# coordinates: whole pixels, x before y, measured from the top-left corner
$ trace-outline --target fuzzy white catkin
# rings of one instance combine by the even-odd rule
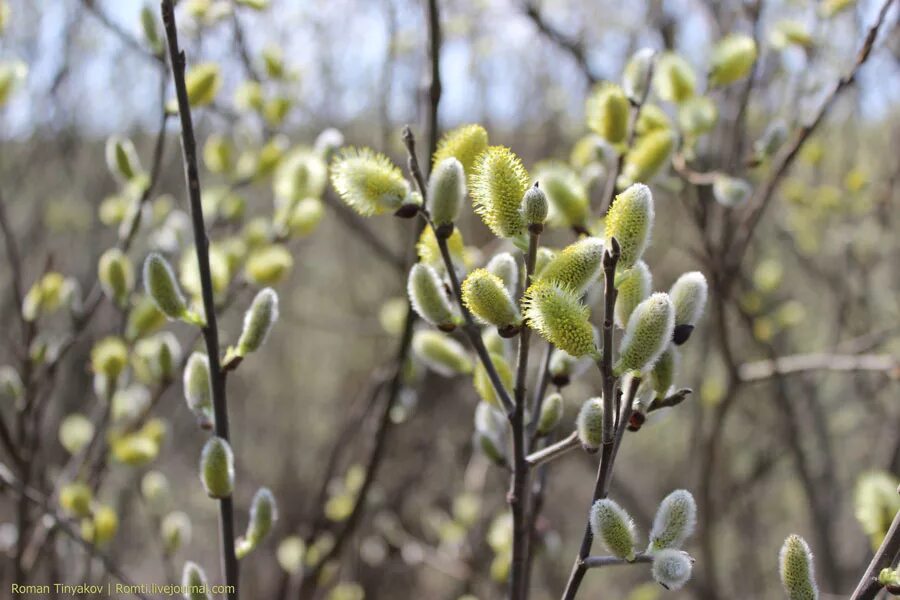
[[[466,180],[462,164],[454,156],[444,159],[436,165],[428,181],[428,203],[431,216],[435,225],[442,225],[454,223],[458,215],[466,194]]]
[[[515,296],[518,283],[519,273],[519,266],[513,255],[508,252],[501,252],[492,257],[485,267],[491,273],[497,276],[503,281],[504,285],[511,296]]]
[[[651,570],[654,580],[669,590],[678,590],[688,582],[691,576],[693,563],[689,555],[681,550],[666,549],[654,554]]]
[[[199,352],[194,352],[188,359],[183,376],[183,383],[184,393],[188,406],[198,419],[198,423],[204,428],[212,426],[212,396],[209,360],[207,356]]]
[[[143,280],[145,289],[161,312],[171,319],[177,319],[182,317],[187,309],[185,300],[177,283],[171,266],[163,256],[157,253],[151,253],[145,260],[143,272]]]
[[[634,546],[635,542],[635,526],[633,520],[627,512],[612,499],[601,499],[593,504],[590,514],[590,526],[595,537],[602,539],[610,553],[617,557],[630,562],[635,558]]]
[[[602,398],[597,397],[586,400],[583,404],[576,419],[576,429],[578,434],[579,440],[584,448],[589,451],[596,451],[602,443],[603,402]]]
[[[671,288],[669,295],[675,307],[675,325],[695,325],[703,313],[706,304],[708,293],[708,286],[705,276],[696,270],[681,275]]]
[[[210,588],[204,571],[195,562],[187,561],[184,565],[181,584],[184,589],[183,594],[185,600],[210,600],[210,595],[206,590]]]
[[[669,344],[675,324],[675,310],[669,296],[664,293],[654,293],[635,308],[630,317],[621,343],[619,357],[614,367],[614,371],[619,374],[629,371],[642,371],[653,366]]]
[[[242,333],[238,341],[237,352],[240,357],[255,351],[264,343],[279,315],[278,297],[276,292],[271,288],[265,288],[257,294],[245,315]]]
[[[652,552],[669,548],[680,548],[684,542],[693,532],[696,525],[696,504],[692,495],[686,490],[680,489],[672,492],[661,502],[655,516],[650,534],[650,544],[648,551]]]
[[[818,600],[818,589],[815,581],[813,555],[806,541],[798,535],[790,535],[784,542],[779,555],[779,569],[781,580],[789,600]]]
[[[436,326],[448,328],[454,323],[454,313],[451,305],[443,288],[443,284],[436,270],[430,266],[422,263],[417,263],[411,268],[407,284],[407,291],[412,306],[416,313],[426,321]]]

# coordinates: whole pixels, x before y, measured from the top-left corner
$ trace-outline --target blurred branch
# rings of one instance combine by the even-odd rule
[[[546,20],[542,14],[535,0],[524,0],[522,8],[524,12],[541,34],[567,53],[574,59],[587,82],[592,85],[605,78],[594,72],[588,63],[583,40],[571,37],[558,29]]]
[[[185,54],[179,47],[173,0],[163,0],[161,6],[162,16],[168,42],[169,54],[179,110],[185,177],[189,195],[196,253],[198,263],[205,321],[202,331],[208,356],[213,403],[216,436],[228,443],[230,437],[226,395],[225,376],[220,363],[217,321],[209,255],[209,241],[205,229],[192,116],[185,79]],[[229,590],[227,594],[229,600],[237,600],[239,571],[235,548],[233,509],[233,500],[230,495],[219,500],[219,519],[222,567]]]
[[[163,56],[154,53],[146,47],[121,26],[112,20],[98,5],[97,0],[81,0],[82,5],[91,14],[108,30],[117,36],[122,43],[146,59],[159,63],[165,63]]]
[[[0,483],[20,494],[30,502],[34,504],[43,512],[45,517],[51,519],[56,527],[87,551],[89,555],[100,560],[106,570],[114,577],[125,585],[140,590],[127,577],[108,555],[99,551],[93,544],[83,539],[80,530],[76,530],[75,525],[60,515],[50,506],[48,501],[37,491],[25,485],[15,477],[11,470],[0,462]],[[132,594],[143,600],[149,600],[149,597],[137,590]]]
[[[355,212],[337,199],[329,188],[323,196],[324,201],[333,211],[339,220],[349,229],[357,234],[358,238],[366,244],[381,258],[398,271],[405,271],[405,260],[399,256],[380,238],[374,232]]]
[[[527,461],[531,467],[535,467],[549,462],[562,456],[572,450],[578,448],[580,444],[577,432],[573,431],[569,436],[551,445],[534,452],[527,456]]]
[[[739,265],[752,239],[753,234],[781,181],[805,142],[819,126],[841,92],[853,84],[860,69],[867,61],[872,51],[879,32],[886,18],[887,12],[895,0],[885,0],[874,23],[869,29],[863,43],[849,72],[838,80],[835,86],[811,121],[794,132],[787,144],[776,154],[769,176],[758,187],[749,201],[749,206],[741,218],[735,241],[729,254],[732,268]]]
[[[742,382],[754,382],[768,379],[778,375],[787,375],[812,371],[870,371],[885,372],[894,377],[900,376],[900,362],[893,356],[886,354],[871,354],[855,355],[820,353],[786,355],[772,360],[763,360],[745,363],[739,366],[739,376]]]

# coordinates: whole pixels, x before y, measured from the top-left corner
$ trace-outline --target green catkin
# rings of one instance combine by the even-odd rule
[[[219,437],[212,437],[205,444],[201,454],[200,467],[200,476],[205,490],[209,497],[218,499],[227,498],[232,494],[234,483],[234,459],[232,450],[227,441]]]
[[[500,329],[504,329],[518,326],[521,321],[521,316],[501,278],[485,269],[477,269],[469,274],[462,284],[462,300],[466,307],[479,319]]]
[[[638,260],[632,267],[623,273],[617,288],[617,294],[615,306],[615,322],[617,326],[624,329],[631,314],[638,304],[648,297],[652,289],[652,276],[649,269],[644,261]]]
[[[221,77],[220,70],[217,64],[213,63],[200,63],[189,69],[185,76],[185,85],[187,89],[188,100],[190,105],[196,107],[207,105],[211,103],[215,98],[221,85]]]
[[[556,254],[553,250],[545,247],[539,247],[537,252],[533,277],[536,279],[540,277],[548,264],[555,258]]]
[[[611,144],[619,144],[624,142],[627,136],[630,107],[625,93],[619,86],[607,83],[599,86],[589,97],[586,103],[585,113],[588,127]]]
[[[437,226],[452,224],[457,218],[466,194],[466,180],[464,170],[460,161],[453,157],[449,157],[436,164],[428,182],[428,206],[432,220]]]
[[[185,299],[178,285],[172,268],[168,261],[161,255],[157,253],[150,253],[144,262],[143,281],[145,289],[152,299],[159,310],[171,320],[183,318],[187,312],[187,307]]]
[[[522,212],[526,225],[531,229],[535,229],[539,234],[544,224],[547,219],[549,210],[549,203],[545,193],[539,186],[537,182],[527,190],[522,201]]]
[[[655,398],[659,400],[664,399],[673,386],[678,362],[678,356],[676,348],[670,344],[657,361],[651,371],[650,378],[650,382],[655,393]]]
[[[600,447],[602,443],[603,415],[603,398],[595,397],[587,400],[582,404],[576,419],[576,429],[581,446],[588,452],[596,452]]]
[[[409,187],[400,169],[385,156],[366,148],[349,148],[342,151],[334,158],[330,169],[332,185],[345,203],[362,216],[371,216],[398,209],[409,194]]]
[[[485,269],[502,280],[505,287],[511,296],[515,295],[517,288],[519,276],[519,264],[511,253],[503,252],[496,255],[486,264]]]
[[[890,527],[894,516],[900,509],[900,499],[897,492],[899,482],[896,477],[889,473],[881,471],[868,471],[860,476],[855,486],[854,499],[855,516],[864,532],[868,535],[873,552],[881,545]]]
[[[545,339],[560,349],[577,358],[586,355],[597,356],[593,330],[589,322],[589,309],[581,302],[579,294],[553,283],[545,281],[537,281],[527,290],[523,300],[524,314],[529,326],[535,330]]]
[[[444,330],[452,330],[455,326],[457,319],[438,273],[434,268],[422,263],[416,263],[410,270],[407,288],[409,298],[412,306],[416,313],[426,321]]]
[[[506,458],[502,448],[502,444],[499,440],[488,434],[480,431],[475,431],[473,438],[473,445],[477,447],[490,459],[495,463],[501,465],[506,464]]]
[[[187,561],[184,565],[181,582],[181,585],[184,589],[183,593],[185,600],[211,600],[208,590],[209,586],[205,573],[202,568],[193,562]]]
[[[709,77],[710,86],[724,86],[744,78],[750,73],[757,58],[757,51],[756,44],[752,37],[745,34],[731,34],[719,41],[713,49]]]
[[[488,404],[498,410],[503,408],[502,404],[484,366],[479,361],[475,368],[473,378],[473,384],[480,398]],[[508,393],[513,387],[513,371],[505,357],[501,354],[491,352],[490,357],[499,378],[504,388]]]
[[[168,480],[165,475],[158,471],[149,471],[143,477],[141,481],[141,493],[144,500],[154,514],[159,514],[164,511],[171,500],[171,488]]]
[[[675,321],[675,310],[667,293],[655,293],[636,307],[629,320],[621,343],[619,356],[613,368],[615,374],[619,375],[631,371],[643,371],[653,366],[671,340]]]
[[[537,433],[540,435],[546,435],[553,431],[558,425],[562,418],[564,409],[563,396],[558,393],[553,393],[545,398],[542,406],[537,425]]]
[[[176,511],[168,514],[163,518],[160,524],[160,531],[166,555],[171,556],[178,552],[179,549],[189,544],[192,536],[192,524],[187,514],[180,511]]]
[[[445,377],[451,377],[458,374],[466,374],[472,372],[472,359],[460,343],[444,334],[436,331],[421,330],[414,333],[412,347],[414,353],[424,364],[437,373]]]
[[[622,174],[617,181],[617,187],[621,189],[636,183],[651,180],[667,162],[675,146],[675,134],[669,129],[657,129],[639,137],[632,148],[626,155]]]
[[[128,365],[128,349],[124,342],[118,337],[111,336],[98,341],[91,350],[91,366],[94,373],[106,377],[111,381],[115,381]]]
[[[640,102],[647,92],[649,84],[649,77],[655,54],[654,50],[650,48],[642,48],[633,54],[627,63],[623,71],[622,78],[622,88],[628,98],[633,102]]]
[[[660,504],[655,515],[650,535],[650,543],[647,552],[654,553],[660,550],[681,548],[685,540],[693,533],[696,523],[696,504],[692,495],[686,490],[673,490]]]
[[[602,540],[611,554],[630,563],[635,557],[634,547],[635,543],[635,526],[631,517],[624,509],[611,499],[600,499],[595,502],[591,509],[590,516],[590,525],[594,536]]]
[[[518,157],[507,148],[502,146],[490,146],[476,160],[471,181],[471,192],[475,211],[495,235],[502,238],[515,237],[523,232],[525,224],[520,208],[520,204],[528,186],[528,174]]]
[[[251,505],[248,526],[245,536],[238,543],[236,549],[237,558],[241,559],[258,546],[271,530],[273,523],[278,519],[277,506],[273,494],[268,488],[260,488],[254,496]]]
[[[189,408],[194,414],[200,427],[204,429],[211,429],[214,421],[213,412],[211,379],[208,356],[199,352],[195,352],[188,358],[183,377],[183,385],[185,398]]]
[[[815,582],[813,556],[808,545],[804,539],[797,535],[790,535],[784,542],[779,555],[779,569],[781,581],[789,600],[818,600],[818,589]]]
[[[279,315],[278,302],[278,297],[275,291],[269,287],[258,292],[245,315],[242,333],[239,339],[236,352],[237,356],[244,356],[257,350],[264,343]]]
[[[107,139],[105,150],[105,155],[107,166],[112,175],[121,183],[126,183],[132,179],[141,172],[141,167],[137,153],[131,140],[117,136],[113,136]]]
[[[711,98],[703,96],[696,96],[686,101],[679,107],[678,114],[678,122],[681,129],[688,138],[695,138],[708,132],[713,129],[718,118],[718,108]]]
[[[650,103],[643,105],[639,114],[635,129],[639,138],[644,136],[652,132],[661,130],[668,131],[672,129],[672,123],[670,117],[663,109],[656,105]]]
[[[87,484],[80,482],[75,482],[64,485],[61,489],[59,495],[59,503],[61,508],[68,514],[77,517],[85,517],[90,515],[91,508],[91,504],[93,500],[93,495],[90,488]]]
[[[534,177],[538,181],[548,200],[548,220],[551,225],[557,227],[574,227],[585,228],[589,217],[589,200],[587,188],[576,171],[566,164],[556,161],[541,162],[537,167]]]
[[[677,103],[683,102],[694,95],[696,87],[696,77],[692,68],[682,57],[673,53],[664,53],[656,63],[653,80],[653,85],[657,95],[665,101]]]
[[[549,371],[554,385],[561,387],[569,384],[579,362],[577,358],[572,356],[566,352],[558,349],[554,349],[551,355],[549,366]]]
[[[540,281],[551,283],[572,291],[577,295],[583,294],[598,278],[602,268],[602,261],[604,242],[598,237],[586,237],[568,246],[547,264],[541,271]]]
[[[631,268],[641,257],[649,242],[654,220],[654,203],[651,191],[645,184],[633,184],[615,197],[605,220],[605,244],[611,248],[611,238],[616,238],[620,248],[620,256],[617,266],[619,270]]]
[[[745,180],[724,175],[720,175],[715,177],[712,188],[714,197],[717,202],[727,207],[733,207],[743,205],[749,198],[752,192],[752,186]]]
[[[692,573],[693,561],[687,553],[680,550],[667,549],[654,554],[651,569],[652,575],[655,581],[667,589],[673,591],[682,588],[690,579]]]
[[[433,158],[433,165],[437,165],[447,158],[456,158],[462,165],[467,176],[472,176],[476,160],[488,147],[488,134],[482,126],[475,124],[461,126],[449,132],[442,137]]]
[[[125,254],[118,248],[110,248],[101,255],[98,265],[98,277],[104,294],[115,303],[121,306],[126,300],[134,285],[134,270],[131,262]]]
[[[474,425],[476,430],[481,432],[490,434],[498,438],[502,437],[505,433],[506,429],[506,419],[503,413],[495,406],[488,402],[484,401],[477,404],[474,419]]]
[[[694,326],[702,315],[706,304],[708,293],[707,281],[702,273],[693,271],[681,275],[671,288],[669,294],[675,309],[675,326]]]

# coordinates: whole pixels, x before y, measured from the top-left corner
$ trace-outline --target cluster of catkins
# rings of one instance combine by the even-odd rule
[[[171,320],[181,320],[203,326],[205,319],[190,308],[180,288],[170,265],[162,255],[153,252],[145,260],[143,272],[144,287],[158,309]],[[245,315],[242,331],[235,346],[229,347],[225,356],[225,366],[232,364],[260,348],[268,336],[278,317],[278,296],[272,288],[265,288],[257,293]],[[214,428],[215,422],[213,383],[209,357],[201,352],[194,352],[188,358],[183,373],[183,389],[187,405],[194,414],[201,429],[210,430]],[[199,468],[202,485],[210,498],[221,499],[230,497],[233,491],[235,478],[233,453],[228,441],[213,434],[207,441],[202,449]],[[268,488],[260,488],[253,498],[247,530],[244,536],[237,541],[235,552],[239,559],[250,553],[267,535],[278,515],[274,497]],[[204,579],[202,568],[191,562],[185,564],[183,577],[185,586]]]
[[[466,247],[455,223],[468,195],[475,212],[498,238],[505,239],[524,254],[552,216],[570,209],[558,188],[545,190],[542,181],[530,177],[520,159],[506,147],[488,145],[487,132],[478,125],[466,125],[446,134],[435,154],[425,202],[388,158],[367,149],[349,149],[337,154],[331,168],[332,183],[343,200],[362,215],[421,213],[430,222],[417,243],[418,261],[408,273],[408,297],[413,310],[433,328],[419,328],[413,338],[413,352],[430,369],[445,376],[470,375],[481,400],[475,415],[475,443],[495,462],[506,465],[507,420],[496,382],[511,393],[514,373],[504,338],[512,337],[528,326],[554,347],[549,371],[559,389],[573,377],[580,361],[602,359],[590,308],[598,301],[605,249],[618,247],[619,257],[614,279],[619,294],[615,306],[615,323],[625,332],[613,362],[614,376],[646,376],[637,412],[644,414],[657,399],[663,400],[673,386],[678,346],[687,341],[706,304],[707,282],[700,272],[684,273],[667,293],[652,293],[651,273],[641,258],[649,243],[655,209],[650,188],[633,182],[616,197],[605,220],[603,235],[591,235],[585,226],[580,239],[560,250],[538,246],[532,276],[526,285],[522,265],[514,252],[500,251],[478,267],[478,252]],[[690,574],[690,561],[671,543],[660,547],[653,574],[670,588],[680,586]],[[584,402],[577,420],[577,433],[585,450],[596,451],[602,443],[602,399],[592,398]],[[546,436],[562,421],[564,402],[558,390],[544,398],[539,414],[527,416],[538,437]],[[493,373],[454,337],[454,330],[466,324],[469,314],[482,329],[481,336]],[[674,496],[664,507],[685,505],[680,542],[693,524],[694,504],[686,492]],[[453,298],[448,263],[461,279],[461,298]]]

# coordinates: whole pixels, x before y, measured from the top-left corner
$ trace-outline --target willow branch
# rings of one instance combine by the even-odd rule
[[[900,377],[900,359],[888,354],[867,354],[855,355],[820,353],[809,353],[784,356],[769,360],[762,360],[741,364],[738,371],[741,382],[756,382],[779,376],[815,371],[825,371],[846,372],[861,371],[884,372],[893,377]]]
[[[900,552],[900,511],[898,511],[884,540],[877,551],[857,586],[850,600],[873,600],[883,588],[878,582],[877,578],[882,569],[891,567]]]
[[[532,468],[552,461],[579,447],[580,444],[577,432],[573,431],[569,436],[553,444],[532,453],[527,456],[527,462]]]
[[[534,0],[525,0],[523,7],[524,14],[529,18],[540,33],[571,56],[588,83],[592,85],[605,79],[593,71],[588,62],[585,48],[582,40],[568,36],[546,20]]]

